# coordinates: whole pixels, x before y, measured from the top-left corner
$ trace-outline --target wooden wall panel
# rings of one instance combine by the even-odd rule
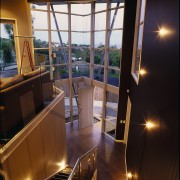
[[[45,163],[44,152],[44,148],[42,138],[42,126],[41,128],[42,123],[40,123],[38,127],[35,129],[34,129],[33,133],[30,134],[27,138],[28,145],[30,156],[31,162],[33,166],[31,168],[33,169],[31,169],[33,176],[34,179],[44,179],[46,177],[45,174]],[[38,137],[40,138],[37,138]],[[38,167],[40,168],[37,168]]]
[[[90,87],[79,88],[78,93],[79,96],[78,97],[80,108],[81,108],[79,116],[79,129],[85,128],[89,126],[92,126],[93,124],[93,99],[94,87],[90,86]]]
[[[179,126],[178,99],[179,93],[179,68],[178,70],[179,62],[179,17],[178,13],[179,1],[175,0],[171,1],[165,0],[150,0],[152,1],[147,1],[142,50],[142,58],[141,67],[143,67],[147,70],[147,74],[142,77],[141,75],[137,86],[132,76],[130,83],[130,99],[132,104],[127,149],[126,155],[127,161],[127,167],[130,172],[141,180],[179,180],[179,154],[178,156],[179,149],[178,145],[179,137],[178,138]],[[167,28],[173,30],[173,34],[162,38],[158,37],[158,28],[164,25]],[[149,119],[160,125],[156,128],[148,132],[144,124]]]
[[[26,178],[35,179],[44,179],[52,174],[56,172],[60,169],[59,163],[63,161],[66,163],[67,162],[66,141],[65,117],[64,110],[64,93],[58,97],[37,116],[16,136],[0,151],[1,162],[4,170],[6,172],[10,179],[28,179]]]

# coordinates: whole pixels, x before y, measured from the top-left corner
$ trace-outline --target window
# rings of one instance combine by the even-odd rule
[[[142,50],[143,34],[144,24],[145,10],[146,0],[139,0],[138,2],[136,16],[136,22],[134,44],[133,52],[132,69],[132,75],[134,78],[137,84],[138,84],[139,78],[139,74],[141,63],[141,54]]]
[[[66,82],[68,85],[69,91],[65,93],[67,97],[65,101],[66,111],[66,118],[71,119],[70,114],[77,117],[78,111],[78,105],[76,101],[78,96],[74,91],[75,85],[69,83],[73,81],[80,79],[76,77],[86,77],[90,78],[95,86],[102,88],[101,95],[107,94],[107,98],[102,99],[100,103],[99,102],[95,105],[100,106],[101,112],[101,118],[105,121],[106,124],[104,128],[106,132],[114,137],[117,117],[117,107],[118,100],[120,68],[122,53],[123,22],[124,16],[124,3],[110,3],[112,2],[104,3],[98,3],[94,2],[88,3],[70,3],[66,4],[52,1],[45,6],[41,3],[37,3],[32,6],[33,30],[35,38],[35,44],[34,49],[35,53],[38,53],[38,57],[46,58],[46,64],[49,68],[53,65],[53,76],[57,87],[61,87]],[[57,54],[51,60],[51,53]],[[50,53],[48,57],[46,53]]]
[[[11,77],[17,74],[18,74],[17,64],[16,49],[16,43],[14,38],[15,30],[15,20],[12,20],[0,19],[0,27],[1,31],[0,36],[0,71],[1,77]]]

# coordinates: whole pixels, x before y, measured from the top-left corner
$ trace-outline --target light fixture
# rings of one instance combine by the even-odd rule
[[[155,128],[155,124],[151,121],[147,121],[146,124],[146,128],[150,130],[150,129]]]
[[[133,176],[131,172],[128,172],[127,175],[128,179],[132,179]]]
[[[169,28],[162,26],[163,27],[159,27],[159,30],[155,32],[158,32],[158,36],[162,38],[163,38],[171,34],[172,34],[172,30],[169,29]]]
[[[139,72],[139,74],[143,76],[144,75],[148,72],[144,69],[140,69]]]
[[[56,164],[59,166],[59,170],[61,170],[65,168],[66,166],[64,159],[63,161],[62,161]]]

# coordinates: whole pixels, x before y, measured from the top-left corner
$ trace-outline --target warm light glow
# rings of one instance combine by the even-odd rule
[[[66,166],[64,159],[62,162],[61,160],[61,162],[57,164],[59,166],[60,170],[64,169]]]
[[[139,74],[143,76],[144,75],[147,73],[145,69],[141,69],[139,72]]]
[[[167,36],[171,34],[172,34],[172,30],[168,29],[170,28],[164,27],[159,27],[159,31],[156,32],[158,32],[158,36],[163,37]]]
[[[160,27],[159,34],[162,38],[163,37],[169,34],[171,32],[167,29],[162,27],[161,29]]]
[[[132,179],[132,177],[133,177],[131,172],[130,171],[127,175],[128,179]]]
[[[155,127],[155,124],[153,122],[149,121],[146,122],[146,127],[147,129],[151,129]]]

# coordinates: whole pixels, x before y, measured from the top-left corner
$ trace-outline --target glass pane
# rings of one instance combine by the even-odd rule
[[[103,65],[104,63],[104,49],[95,49],[94,52],[94,64],[99,64]]]
[[[139,26],[138,40],[138,49],[141,49],[142,47],[143,33],[143,24]]]
[[[114,23],[113,28],[122,28],[123,26],[124,12],[124,8],[121,8],[117,10],[117,15],[116,15]],[[112,21],[114,16],[115,10],[112,10],[111,13],[111,20],[110,21],[112,25]]]
[[[111,137],[115,138],[115,135],[116,131],[115,133],[116,126],[117,125],[115,125],[109,121],[107,120],[105,120],[105,132],[111,136]]]
[[[48,48],[49,47],[48,40],[48,31],[34,31],[33,34],[35,38],[34,39],[34,47],[37,48]]]
[[[68,111],[65,112],[65,117],[66,123],[70,122],[70,112]]]
[[[141,49],[137,49],[136,54],[135,64],[134,68],[134,72],[137,77],[138,77],[140,68],[141,52]]]
[[[118,95],[108,91],[106,94],[106,105],[112,107],[112,108],[117,109],[118,105]]]
[[[72,31],[90,31],[90,16],[84,16],[86,17],[79,16],[71,15],[71,25]]]
[[[146,0],[141,0],[141,6],[140,19],[140,23],[144,21],[145,14],[145,10]]]
[[[104,67],[96,66],[94,66],[94,80],[97,80],[103,82],[104,80]]]
[[[121,30],[113,30],[115,31],[111,31],[111,33],[109,45],[110,48],[118,48],[118,49],[122,47],[122,37],[123,31]]]
[[[46,62],[46,65],[49,64],[49,50],[45,50],[41,49],[43,50],[35,50],[34,53],[34,57],[36,67],[37,66],[41,64],[39,63]]]
[[[74,32],[70,33],[72,34],[72,44],[74,44],[88,46],[90,45],[90,33],[79,33]]]
[[[13,29],[13,25],[11,24],[6,24],[0,23],[0,27],[1,31],[0,36],[0,76],[3,77],[11,77],[17,74],[18,74],[17,67],[16,57],[15,46],[13,35],[14,35]]]
[[[99,122],[102,118],[102,113],[103,97],[103,89],[98,87],[95,87],[94,90],[94,94],[93,109],[93,115],[95,120],[98,121],[99,119]]]
[[[106,10],[107,5],[105,4],[107,3],[96,3],[95,6],[95,12],[103,10]]]
[[[52,39],[52,46],[53,48],[60,47],[62,46],[60,43],[60,38],[59,40],[58,32],[51,31]],[[62,40],[63,45],[63,48],[64,47],[68,47],[68,33],[66,32],[59,32]]]
[[[68,65],[64,65],[60,66],[54,66],[53,71],[55,81],[56,80],[62,79],[66,79],[69,78],[69,74],[68,71],[69,73]]]
[[[74,44],[72,46],[72,62],[76,62],[76,64],[80,64],[86,62],[89,63],[90,61],[90,49],[88,48],[80,48],[82,47]],[[82,62],[83,60],[84,62]]]
[[[71,27],[72,29],[70,30],[75,31],[81,31],[85,30],[84,27],[83,17],[81,16],[79,16],[71,15]]]
[[[83,15],[91,13],[91,4],[71,4],[71,13],[73,13]]]
[[[72,97],[73,109],[73,117],[74,121],[76,119],[78,119],[78,113],[79,115],[78,110],[78,97],[74,97],[73,99]]]
[[[89,66],[89,64],[83,63],[85,64],[75,62],[75,63],[72,64],[72,77],[81,77],[82,76],[89,77],[90,73]]]
[[[57,4],[53,5],[54,11],[63,12],[68,13],[68,11],[67,4],[55,5]],[[54,3],[52,2],[51,2],[52,4]],[[56,1],[55,3],[57,3]]]
[[[68,63],[68,49],[66,48],[62,48],[64,49],[53,49],[53,51],[51,52],[55,53],[56,57],[54,58],[53,59],[53,64],[63,64]]]
[[[94,34],[95,38],[94,36],[94,41],[95,45],[94,43],[95,48],[101,48],[105,46],[105,31],[101,31],[103,32],[95,32]]]
[[[106,106],[106,120],[107,120],[114,124],[115,125],[116,125],[117,115],[117,111],[115,111],[115,110],[111,108]]]
[[[35,29],[48,29],[47,16],[47,12],[33,11],[31,11],[32,17],[32,28]]]
[[[114,50],[117,48],[113,48],[113,50],[109,51],[109,66],[120,68],[121,53],[121,50]]]
[[[95,30],[105,30],[106,28],[106,12],[102,12],[102,13],[95,14]]]
[[[68,15],[65,14],[61,14],[55,13],[55,17],[58,25],[59,30],[68,30]],[[56,27],[55,20],[52,12],[51,14],[51,29],[54,30],[58,30]]]
[[[108,73],[107,80],[108,84],[118,87],[119,87],[119,74],[120,76],[119,70],[112,69],[108,69]]]
[[[115,138],[116,120],[117,122],[117,113],[114,109],[107,107],[106,108],[106,112],[105,127],[105,132],[111,136]]]
[[[31,3],[31,8],[34,9],[47,10],[47,5],[46,4],[48,3],[45,3],[41,4],[43,3],[37,4],[39,3],[33,3],[32,5]]]

